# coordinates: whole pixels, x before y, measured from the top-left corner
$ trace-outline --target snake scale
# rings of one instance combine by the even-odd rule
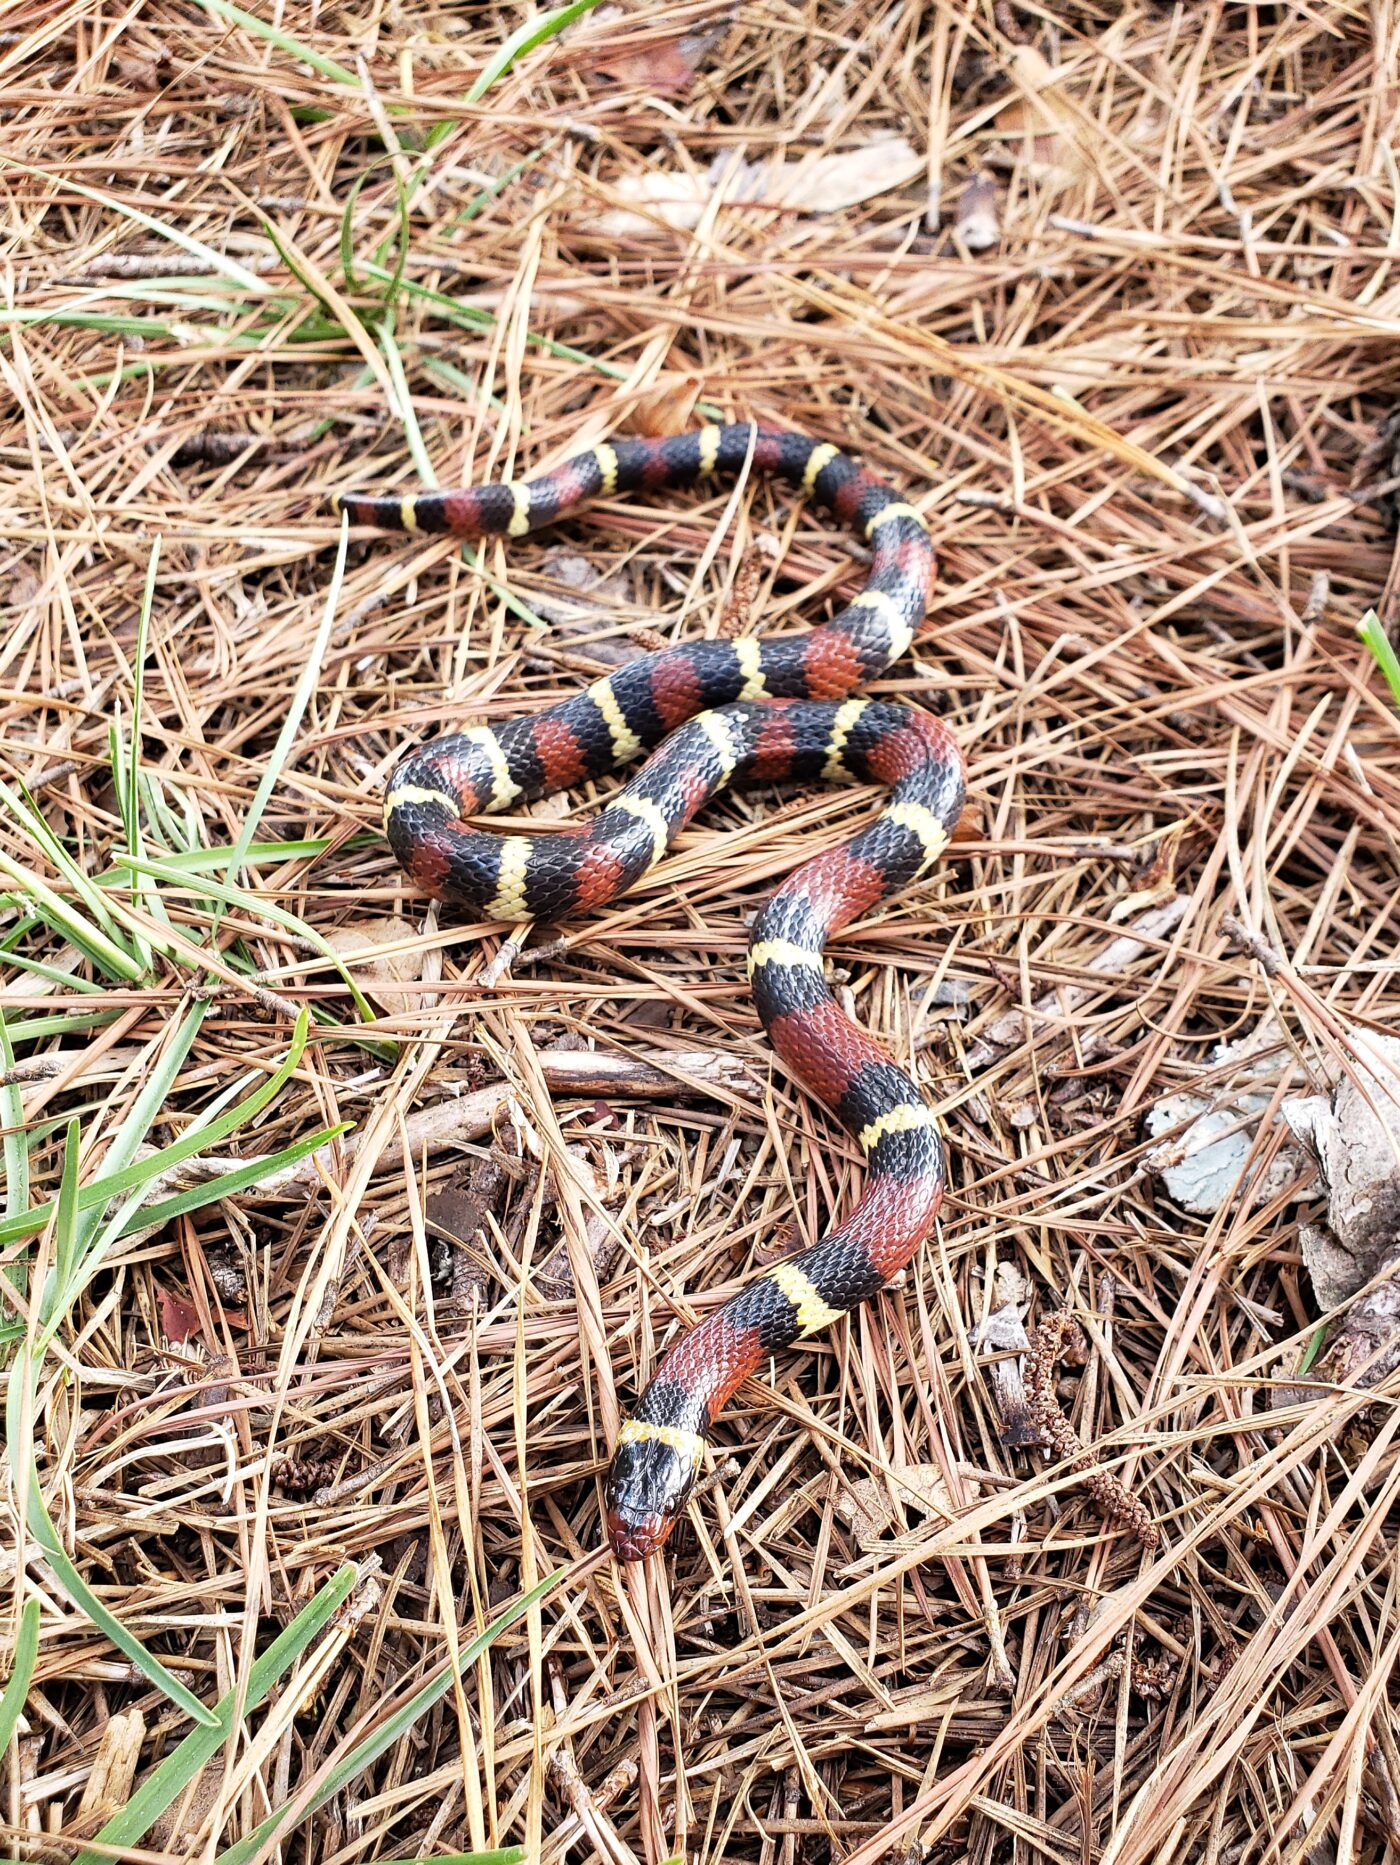
[[[788,482],[850,526],[871,553],[863,590],[832,619],[795,636],[696,640],[642,656],[545,711],[432,739],[402,758],[387,783],[384,823],[395,855],[418,888],[492,921],[557,920],[608,904],[649,869],[710,798],[732,781],[876,781],[890,792],[881,814],[851,839],[803,864],[767,902],[752,924],[747,965],[756,1009],[781,1060],[854,1134],[869,1168],[863,1196],[848,1218],[805,1252],[755,1273],[738,1293],[672,1344],[616,1440],[604,1495],[609,1538],[619,1559],[636,1560],[660,1548],[691,1492],[715,1418],[737,1387],[775,1351],[816,1333],[887,1286],[931,1232],[944,1186],[945,1157],[933,1114],[916,1082],[840,1010],[823,976],[823,946],[832,935],[925,873],[946,845],[965,798],[962,757],[946,726],[922,709],[861,698],[858,691],[906,652],[925,614],[935,564],[926,524],[914,508],[830,443],[745,422],[659,439],[614,439],[533,480],[403,497],[347,496],[338,502],[353,523],[400,531],[522,538],[597,495],[684,487],[747,470]],[[656,748],[593,821],[540,836],[491,833],[470,820],[625,766]]]

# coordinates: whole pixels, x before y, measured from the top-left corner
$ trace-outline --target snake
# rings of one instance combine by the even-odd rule
[[[934,576],[934,550],[922,513],[832,443],[753,422],[734,422],[663,437],[615,437],[532,479],[399,496],[344,494],[335,503],[352,524],[410,533],[522,538],[596,496],[690,487],[716,476],[761,475],[787,483],[852,529],[870,557],[862,589],[831,618],[792,635],[697,638],[643,654],[554,705],[502,724],[478,724],[424,741],[393,765],[384,792],[384,827],[396,859],[418,889],[494,923],[556,922],[609,904],[655,865],[710,798],[737,781],[877,783],[889,793],[879,814],[846,841],[803,862],[752,920],[746,963],[754,1007],[782,1063],[853,1134],[867,1169],[862,1195],[848,1217],[809,1248],[758,1270],[733,1295],[670,1344],[614,1441],[602,1505],[614,1557],[631,1563],[659,1551],[691,1498],[717,1416],[742,1383],[778,1351],[810,1338],[890,1285],[933,1231],[947,1170],[936,1114],[916,1081],[840,1008],[824,974],[823,949],[830,937],[924,875],[946,847],[965,801],[965,768],[954,736],[939,717],[917,706],[865,698],[858,691],[907,652],[925,616]],[[591,820],[541,834],[501,833],[474,820],[630,765],[646,749],[652,753]]]

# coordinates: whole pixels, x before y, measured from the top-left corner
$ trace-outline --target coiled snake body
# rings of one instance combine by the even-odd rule
[[[712,795],[737,780],[876,781],[891,788],[886,808],[865,830],[800,867],[757,914],[747,964],[757,1011],[784,1064],[854,1133],[869,1166],[865,1194],[845,1222],[803,1253],[766,1269],[670,1348],[617,1439],[605,1491],[609,1538],[619,1559],[636,1560],[660,1547],[691,1491],[713,1421],[735,1389],[773,1352],[820,1330],[885,1287],[931,1232],[944,1184],[944,1158],[933,1115],[916,1083],[840,1011],[823,977],[822,950],[827,938],[926,871],[945,845],[965,797],[962,757],[942,722],[914,708],[851,696],[906,651],[925,612],[934,561],[923,517],[834,447],[799,434],[736,423],[660,440],[632,439],[601,445],[536,480],[403,498],[349,496],[339,502],[352,521],[396,530],[523,537],[597,494],[678,487],[746,468],[790,482],[850,525],[871,550],[871,571],[862,592],[832,620],[793,637],[695,641],[644,656],[542,713],[433,739],[401,760],[388,782],[384,821],[397,859],[423,890],[495,920],[557,919],[609,903],[651,867]],[[658,748],[591,823],[536,838],[477,830],[466,820],[610,771],[652,745]]]

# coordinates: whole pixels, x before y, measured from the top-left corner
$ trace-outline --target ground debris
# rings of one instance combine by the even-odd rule
[[[1242,1039],[1217,1046],[1200,1072],[1206,1087],[1171,1094],[1153,1104],[1145,1116],[1148,1134],[1162,1143],[1149,1154],[1148,1164],[1161,1178],[1170,1198],[1188,1211],[1207,1216],[1235,1198],[1245,1206],[1267,1203],[1300,1181],[1304,1164],[1295,1146],[1275,1148],[1262,1164],[1257,1160],[1262,1119],[1277,1102],[1276,1084],[1292,1068],[1293,1056],[1277,1025],[1268,1021]]]
[[[1350,1303],[1312,1371],[1319,1380],[1368,1388],[1377,1385],[1400,1364],[1400,1039],[1357,1029],[1352,1035],[1353,1060],[1330,1095],[1285,1101],[1282,1114],[1315,1163],[1326,1198],[1326,1223],[1303,1225],[1300,1236],[1318,1307],[1325,1311]]]
[[[1400,1846],[1394,1787],[1395,1457],[1392,1178],[1353,1171],[1371,1036],[1396,1040],[1400,719],[1362,614],[1397,636],[1393,8],[976,1],[407,8],[141,0],[135,8],[12,6],[5,27],[0,633],[0,1294],[22,1445],[0,1508],[0,1683],[38,1614],[38,1652],[4,1767],[7,1852],[58,1861],[93,1848],[122,1716],[140,1756],[118,1817],[184,1769],[174,1801],[105,1847],[126,1857],[428,1858],[520,1847],[541,1865],[700,1858],[773,1865],[1288,1859],[1369,1865]],[[851,1012],[926,1089],[948,1151],[939,1221],[898,1285],[756,1370],[713,1430],[695,1502],[660,1563],[623,1575],[603,1553],[602,1478],[618,1423],[678,1331],[839,1224],[866,1183],[865,1152],[762,1038],[744,965],[752,915],[783,878],[872,819],[876,785],[732,785],[615,905],[517,936],[427,901],[383,839],[384,784],[409,746],[539,713],[662,643],[802,634],[861,590],[871,541],[769,479],[607,493],[533,537],[352,536],[342,563],[335,494],[517,481],[603,443],[748,417],[805,430],[895,486],[928,520],[939,562],[925,625],[863,696],[935,710],[967,751],[972,802],[928,874],[842,928],[827,956]],[[554,839],[616,796],[619,773],[492,817],[512,832]],[[1162,1538],[1150,1553],[1084,1492],[1080,1456],[1122,1478]],[[1081,1322],[1088,1358],[1068,1367],[1033,1322],[1060,1303]],[[332,1582],[384,1565],[277,1670]],[[332,938],[374,923],[393,942],[328,958]],[[236,1718],[204,1735],[175,1689]],[[95,1601],[163,1672],[113,1645]],[[473,1652],[536,1582],[544,1595]]]

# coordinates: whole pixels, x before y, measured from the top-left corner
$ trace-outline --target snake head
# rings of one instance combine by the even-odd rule
[[[605,1504],[609,1540],[618,1561],[636,1562],[661,1549],[691,1492],[703,1457],[704,1439],[694,1432],[635,1419],[626,1422],[619,1433],[606,1483]]]

